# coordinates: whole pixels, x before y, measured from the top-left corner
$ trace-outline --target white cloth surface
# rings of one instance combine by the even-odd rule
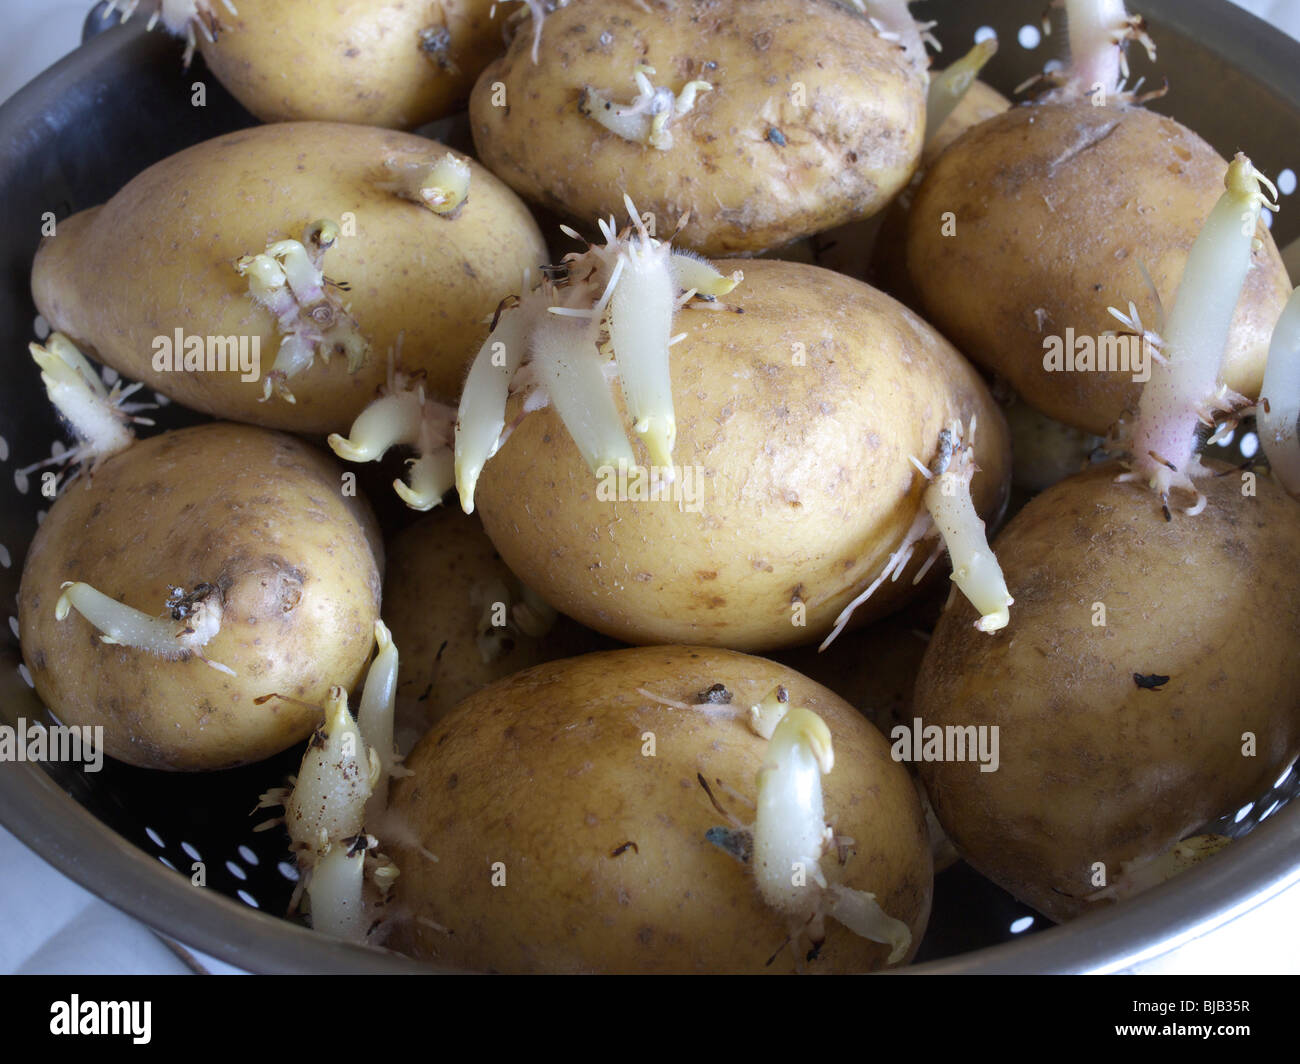
[[[192,970],[146,926],[107,905],[42,861],[10,833],[0,827],[0,973],[95,974],[191,974]],[[1170,954],[1141,964],[1136,970],[1146,973],[1199,973],[1300,972],[1300,886],[1264,907]],[[0,0],[0,25],[6,29],[0,41],[0,101],[4,100],[79,43],[82,24],[91,4],[69,0]],[[1241,6],[1300,39],[1300,0],[1233,0]],[[212,973],[233,973],[237,970],[213,958],[194,953],[201,966]],[[1141,9],[1140,0],[1130,8]]]

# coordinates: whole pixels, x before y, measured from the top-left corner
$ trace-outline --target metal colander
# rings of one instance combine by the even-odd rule
[[[0,595],[6,632],[0,648],[0,724],[51,719],[32,691],[18,644],[16,599],[23,557],[50,501],[40,494],[38,476],[24,478],[15,471],[59,451],[62,435],[25,348],[38,329],[28,281],[44,211],[60,217],[105,201],[138,172],[167,154],[255,121],[209,77],[200,60],[182,76],[177,45],[137,21],[97,34],[0,108],[0,217],[5,238],[0,296],[0,360],[5,368],[0,412]],[[47,861],[101,897],[172,937],[243,968],[266,972],[429,970],[397,955],[328,940],[283,917],[296,877],[282,831],[253,832],[255,797],[297,769],[300,748],[261,764],[222,773],[195,775],[155,773],[106,760],[98,774],[65,764],[0,764],[0,821]],[[1111,971],[1163,952],[1260,904],[1300,878],[1300,803],[1287,804],[1300,788],[1294,768],[1257,800],[1208,829],[1242,840],[1214,859],[1136,899],[1057,928],[960,863],[937,879],[933,916],[914,971]],[[1159,74],[1168,78],[1172,92],[1153,106],[1190,124],[1225,156],[1246,149],[1258,167],[1293,191],[1300,162],[1300,45],[1222,0],[1136,0],[1159,44]],[[983,76],[1006,94],[1041,69],[1056,47],[1041,35],[1042,0],[1000,0],[996,3],[922,0],[917,17],[934,18],[951,55],[960,54],[985,26],[996,31],[1003,47]],[[1284,195],[1273,233],[1283,248],[1300,234],[1300,195]],[[155,412],[160,428],[174,428],[200,419],[174,405]],[[191,107],[189,85],[199,79],[208,83],[207,107]],[[1134,75],[1154,73],[1143,55],[1133,50]],[[195,861],[205,865],[206,886],[191,885]],[[1247,428],[1233,442],[1237,455],[1251,450]],[[98,9],[87,30],[104,28]]]

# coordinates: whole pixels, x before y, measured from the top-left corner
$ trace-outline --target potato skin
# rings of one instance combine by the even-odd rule
[[[874,579],[901,541],[921,505],[923,481],[907,458],[932,456],[939,430],[955,417],[978,416],[975,502],[986,521],[998,515],[1010,467],[1004,419],[975,372],[945,341],[906,308],[860,282],[811,266],[757,259],[746,266],[746,280],[725,299],[744,313],[684,310],[673,327],[689,337],[672,348],[671,373],[678,433],[673,461],[699,484],[698,500],[603,501],[597,481],[551,408],[529,414],[483,471],[476,500],[485,528],[508,566],[561,612],[625,642],[707,644],[754,652],[820,640],[842,608]],[[920,550],[907,572],[858,609],[860,623],[890,613],[915,593],[910,580],[924,559]],[[802,602],[807,625],[792,623]],[[638,441],[638,462],[650,461]]]
[[[611,648],[616,644],[561,615],[549,633],[537,639],[518,633],[511,647],[490,663],[484,663],[476,639],[485,608],[480,589],[501,581],[513,594],[519,581],[500,558],[476,516],[463,514],[458,508],[441,507],[403,531],[391,542],[385,580],[384,617],[400,653],[400,672],[397,692],[399,717],[419,735],[461,701],[488,684],[545,661]]]
[[[1138,107],[1096,107],[1085,101],[1016,107],[973,128],[949,147],[926,174],[910,211],[907,239],[907,268],[928,319],[976,363],[1005,377],[1021,397],[1053,418],[1095,434],[1104,434],[1126,409],[1135,408],[1141,387],[1125,372],[1048,372],[1044,367],[1044,337],[1074,332],[1092,337],[1121,328],[1106,308],[1136,302],[1144,324],[1157,327],[1157,310],[1137,263],[1146,264],[1165,307],[1170,307],[1195,237],[1222,192],[1227,163],[1205,141],[1173,120]],[[1229,340],[1223,374],[1229,386],[1252,398],[1258,395],[1272,330],[1291,289],[1271,235],[1260,225],[1261,248],[1255,252]],[[955,216],[955,235],[943,235],[944,212]]]
[[[199,32],[198,46],[214,76],[250,111],[264,122],[321,120],[410,129],[452,113],[466,98],[480,70],[505,48],[501,28],[510,9],[503,7],[493,19],[494,0],[243,0],[236,16],[221,8],[221,31],[212,42]],[[450,44],[437,55],[422,49],[420,33],[428,28],[448,32]]]
[[[1156,855],[1208,821],[1233,811],[1265,790],[1300,750],[1300,577],[1295,562],[1299,509],[1267,475],[1257,478],[1258,497],[1243,497],[1239,475],[1197,481],[1210,500],[1205,513],[1163,520],[1157,499],[1136,485],[1112,483],[1118,468],[1108,465],[1062,481],[1031,501],[994,542],[1015,602],[1010,627],[992,636],[975,631],[969,607],[959,600],[941,619],[927,650],[915,695],[915,711],[927,725],[998,725],[1001,767],[984,774],[974,762],[923,762],[919,767],[938,817],[960,852],[978,871],[1059,922],[1092,910],[1092,864],[1104,861],[1111,884],[1125,861]],[[1133,674],[1169,676],[1160,690],[1141,689]],[[1257,756],[1242,756],[1244,731],[1257,737]],[[1093,626],[1096,602],[1106,608],[1105,626]]]
[[[340,493],[340,468],[331,458],[293,437],[220,422],[155,436],[104,462],[90,482],[76,481],[59,497],[38,530],[27,558],[18,599],[22,649],[37,692],[63,724],[104,726],[105,750],[112,757],[145,768],[194,771],[225,768],[261,760],[305,738],[319,722],[319,711],[274,699],[258,707],[252,699],[275,692],[319,705],[332,684],[350,687],[359,679],[373,644],[380,599],[382,552],[373,518],[362,500]],[[166,660],[139,649],[103,644],[95,628],[73,609],[63,621],[55,620],[55,605],[64,581],[79,581],[147,613],[161,615],[170,585],[217,584],[224,596],[222,628],[204,653],[238,673],[232,678],[195,659]]]
[[[749,869],[705,840],[705,831],[724,822],[696,781],[697,772],[753,797],[767,745],[742,719],[718,719],[657,704],[636,689],[684,701],[720,681],[743,708],[785,683],[792,699],[823,716],[833,735],[836,767],[823,779],[827,814],[857,845],[843,872],[845,884],[874,892],[887,913],[910,924],[915,951],[928,918],[933,878],[923,816],[906,769],[892,760],[885,739],[835,695],[789,669],[745,655],[699,648],[660,647],[623,650],[544,664],[493,685],[468,699],[431,731],[406,761],[415,776],[395,782],[390,807],[439,859],[438,864],[398,847],[396,901],[401,911],[434,920],[454,933],[445,936],[412,919],[403,930],[400,948],[440,963],[505,972],[790,972],[796,964],[790,949],[777,950],[789,932],[782,918],[763,904]],[[889,950],[828,921],[828,938],[810,972],[868,971],[882,966]],[[743,821],[753,813],[713,785],[722,804]],[[491,886],[492,863],[505,864],[506,886]],[[655,755],[643,756],[647,732],[654,732]]]
[[[436,159],[447,150],[434,142],[404,133],[333,123],[293,123],[252,128],[211,140],[171,156],[140,174],[106,204],[63,220],[37,253],[32,282],[36,307],[55,328],[132,380],[141,380],[179,402],[214,416],[306,433],[345,432],[387,377],[389,355],[402,335],[402,364],[409,370],[424,370],[430,392],[452,400],[503,296],[518,291],[522,270],[547,260],[545,245],[525,206],[485,169],[473,162],[469,197],[458,217],[450,220],[377,187],[387,158]],[[258,337],[263,377],[270,369],[281,341],[270,312],[255,304],[233,264],[244,254],[262,252],[270,239],[300,238],[307,224],[325,216],[345,225],[347,211],[354,215],[356,236],[344,235],[323,260],[326,277],[351,285],[344,298],[371,347],[365,365],[349,376],[343,359],[320,360],[290,381],[297,402],[262,401],[262,381],[243,382],[234,372],[159,372],[152,366],[154,338],[173,334]]]
[[[881,39],[867,20],[828,0],[574,0],[545,19],[538,65],[531,59],[531,33],[519,32],[506,54],[483,71],[470,99],[470,115],[475,144],[482,161],[524,196],[590,227],[597,217],[624,216],[625,192],[667,232],[689,211],[690,221],[676,242],[709,255],[752,254],[874,213],[905,185],[919,158],[924,131],[924,86],[897,46]],[[627,141],[580,113],[579,102],[588,85],[625,104],[634,96],[633,71],[640,62],[655,67],[654,83],[678,91],[691,79],[707,80],[714,89],[697,97],[693,110],[672,120],[673,147],[665,151]],[[493,103],[497,84],[504,85],[506,107]],[[802,84],[805,107],[792,96]]]

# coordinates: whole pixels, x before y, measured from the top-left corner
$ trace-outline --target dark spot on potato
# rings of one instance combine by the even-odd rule
[[[730,704],[732,700],[732,695],[722,683],[715,683],[707,689],[698,693],[696,697],[696,702],[707,704]]]
[[[767,130],[766,139],[770,142],[779,147],[785,147],[787,142],[785,137],[781,131],[774,127],[772,127]]]
[[[643,926],[637,930],[637,939],[640,944],[646,946],[650,946],[653,941],[654,933],[653,928],[647,926]]]
[[[354,47],[348,47],[343,54],[348,58],[354,58],[360,55],[360,50]]]
[[[613,849],[610,854],[610,858],[617,858],[630,849],[635,853],[639,855],[639,848],[635,842],[630,840]]]
[[[1138,673],[1134,673],[1133,677],[1136,684],[1140,689],[1157,691],[1165,684],[1169,682],[1170,677],[1165,675],[1153,674],[1145,675]]]
[[[447,790],[454,790],[458,785],[459,779],[458,774],[453,772],[448,778],[447,785]]]
[[[718,575],[717,571],[696,570],[695,573],[696,579],[702,581],[709,581],[716,580]]]

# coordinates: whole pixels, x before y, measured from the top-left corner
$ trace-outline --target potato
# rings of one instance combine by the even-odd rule
[[[221,30],[211,38],[198,32],[197,45],[213,74],[246,108],[264,122],[320,120],[409,129],[452,113],[466,98],[481,68],[504,49],[503,24],[511,8],[488,0],[378,0],[245,0],[237,4],[238,15],[217,9]]]
[[[812,642],[827,634],[840,611],[879,574],[918,516],[925,482],[908,458],[930,461],[941,428],[977,416],[975,502],[980,515],[991,521],[1001,508],[1009,467],[1004,421],[977,374],[925,323],[888,297],[856,281],[814,267],[758,259],[746,265],[744,281],[725,299],[743,312],[683,310],[672,329],[688,335],[671,349],[671,390],[675,406],[675,482],[652,495],[647,478],[593,475],[552,406],[528,415],[484,468],[477,492],[484,526],[506,564],[558,610],[599,631],[633,643],[686,642],[755,651]],[[885,583],[859,611],[861,620],[883,616],[914,595],[912,580],[927,552],[921,550],[897,581]],[[646,469],[645,445],[637,443],[637,468]]]
[[[402,728],[415,739],[466,697],[494,681],[542,662],[612,647],[612,642],[555,613],[528,591],[500,559],[477,518],[442,507],[399,534],[389,546],[383,613],[401,653],[397,699]]]
[[[394,782],[390,810],[438,860],[435,864],[408,843],[390,850],[399,868],[394,905],[407,916],[396,946],[442,964],[505,972],[788,972],[804,965],[803,949],[786,947],[792,931],[781,913],[764,902],[751,869],[764,851],[756,838],[755,859],[744,865],[705,836],[725,821],[696,779],[701,775],[729,814],[746,823],[756,815],[744,802],[756,794],[755,776],[773,748],[746,723],[747,710],[784,684],[792,707],[808,707],[824,719],[833,741],[834,767],[824,779],[825,817],[854,841],[843,865],[826,855],[820,868],[831,881],[874,893],[885,913],[909,926],[913,953],[927,923],[931,892],[931,866],[923,815],[906,771],[892,760],[884,739],[847,704],[797,673],[769,662],[724,651],[677,646],[617,651],[544,664],[493,685],[468,699],[431,731],[406,761],[414,776]],[[827,920],[824,947],[805,963],[810,971],[865,971],[882,967],[890,950]],[[690,703],[718,683],[730,694],[731,704],[679,709],[664,700]]]
[[[371,649],[379,609],[382,550],[373,518],[361,499],[342,495],[339,468],[331,458],[290,436],[220,422],[154,436],[102,462],[90,480],[73,482],[58,498],[36,534],[25,564],[18,600],[22,648],[36,691],[62,723],[103,727],[106,753],[140,767],[177,770],[219,769],[261,760],[305,738],[321,720],[319,705],[332,684],[350,687],[359,678]],[[175,648],[165,657],[133,646],[106,644],[76,604],[59,620],[64,585],[73,580],[154,618],[169,610],[170,619],[156,621]],[[275,692],[308,705],[278,699],[256,702]],[[194,643],[177,634],[198,628]]]
[[[1158,502],[1135,484],[1115,484],[1116,466],[1098,468],[1060,482],[1029,503],[994,542],[1016,603],[1009,628],[991,637],[971,630],[969,608],[960,600],[941,618],[923,662],[913,706],[926,727],[998,727],[1000,766],[986,773],[974,761],[923,761],[919,767],[939,819],[962,855],[978,870],[1053,920],[1065,920],[1108,903],[1086,899],[1103,885],[1124,889],[1135,870],[1205,824],[1262,794],[1300,751],[1300,572],[1294,563],[1300,510],[1272,480],[1245,474],[1196,481],[1209,500],[1204,513],[1164,520]]]
[[[411,176],[404,166],[418,162],[465,166],[463,158],[433,142],[402,133],[341,124],[295,123],[250,128],[191,147],[145,170],[105,205],[62,219],[36,255],[32,283],[36,305],[49,323],[112,367],[195,409],[225,418],[308,433],[344,431],[389,377],[389,354],[400,346],[400,364],[412,374],[422,372],[430,393],[452,399],[501,299],[519,288],[521,272],[546,260],[545,243],[523,204],[485,169],[469,162],[469,197],[454,216],[440,215],[383,187]],[[295,403],[277,394],[262,402],[284,337],[278,318],[254,298],[235,264],[281,238],[297,240],[317,218],[338,222],[341,235],[323,255],[324,276],[346,290],[324,284],[322,302],[301,317],[310,327],[323,303],[340,329],[352,318],[366,350],[359,371],[350,373],[344,357],[325,359],[327,344],[289,381]],[[240,369],[230,369],[240,344],[246,360]],[[189,362],[193,340],[203,358]]]
[[[674,4],[633,0],[575,0],[544,19],[538,62],[531,57],[532,35],[520,32],[505,55],[484,70],[471,95],[470,112],[475,145],[483,162],[525,197],[587,224],[591,218],[623,213],[623,194],[630,194],[639,210],[652,212],[665,232],[690,212],[678,243],[709,255],[752,254],[876,212],[906,183],[919,159],[924,123],[924,79],[897,44],[882,38],[868,20],[828,0],[684,0]],[[604,127],[591,114],[613,114],[638,95],[634,76],[640,64],[655,68],[649,81],[691,109],[673,115],[653,145],[641,130],[631,140]]]
[[[1106,309],[1136,303],[1144,326],[1160,330],[1157,310],[1138,263],[1146,267],[1165,307],[1170,304],[1197,233],[1223,189],[1224,160],[1200,137],[1171,119],[1136,107],[1096,107],[1086,99],[1071,103],[1046,103],[1012,109],[968,131],[935,161],[914,198],[907,233],[907,267],[927,318],[976,363],[1003,376],[1026,401],[1051,417],[1087,432],[1102,434],[1136,401],[1139,389],[1133,369],[1056,371],[1045,362],[1053,342],[1074,353],[1071,341],[1083,338],[1095,345],[1101,333],[1122,329]],[[1234,322],[1223,378],[1233,389],[1257,397],[1271,332],[1291,289],[1272,238],[1261,225],[1260,240]]]

